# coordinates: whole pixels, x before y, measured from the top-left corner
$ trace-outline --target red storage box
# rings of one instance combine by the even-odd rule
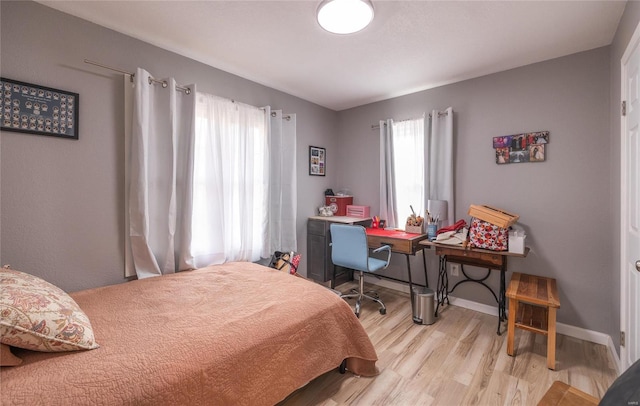
[[[325,205],[330,207],[332,211],[335,216],[345,216],[347,212],[347,205],[353,205],[353,196],[325,196]]]

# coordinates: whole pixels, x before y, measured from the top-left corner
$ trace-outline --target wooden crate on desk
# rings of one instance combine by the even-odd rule
[[[503,228],[506,228],[516,223],[519,218],[519,215],[510,213],[500,209],[485,205],[471,205],[469,209],[468,214],[473,217],[485,221]]]
[[[412,226],[406,225],[405,228],[405,232],[409,233],[424,234],[424,229],[423,225],[417,226]]]

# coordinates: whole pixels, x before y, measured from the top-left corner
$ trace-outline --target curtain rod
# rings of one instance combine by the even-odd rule
[[[438,118],[443,116],[447,116],[448,115],[448,111],[443,111],[445,112],[438,112],[437,114]],[[371,125],[371,129],[373,130],[381,128],[380,127],[379,123],[378,125]],[[406,121],[411,120],[413,119],[407,119],[403,120],[399,120],[402,121]],[[432,118],[432,116],[430,113],[427,117]],[[383,124],[386,126],[386,123]]]
[[[135,73],[116,68],[100,63],[86,59],[83,59],[85,63],[93,65],[104,68],[121,73],[129,75],[132,82],[135,75]],[[166,81],[156,79],[151,76],[148,77],[149,84],[152,84],[153,82],[161,84],[164,89],[169,85]],[[188,95],[192,92],[190,88],[176,85],[176,89],[183,92]]]
[[[291,119],[291,116],[289,115],[282,115],[282,118],[288,121],[292,120]],[[275,117],[277,116],[276,112],[271,112],[271,117]]]

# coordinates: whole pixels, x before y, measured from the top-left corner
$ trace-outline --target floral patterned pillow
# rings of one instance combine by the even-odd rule
[[[0,343],[31,350],[47,352],[56,352],[82,350],[98,348],[89,319],[70,296],[59,288],[35,276],[5,267],[0,270]]]

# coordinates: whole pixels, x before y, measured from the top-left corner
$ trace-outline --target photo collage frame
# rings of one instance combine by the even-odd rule
[[[546,160],[546,147],[549,142],[549,131],[539,131],[537,132],[524,133],[504,136],[493,137],[493,147],[495,151],[495,160],[497,164],[523,163],[528,162],[541,162]]]

